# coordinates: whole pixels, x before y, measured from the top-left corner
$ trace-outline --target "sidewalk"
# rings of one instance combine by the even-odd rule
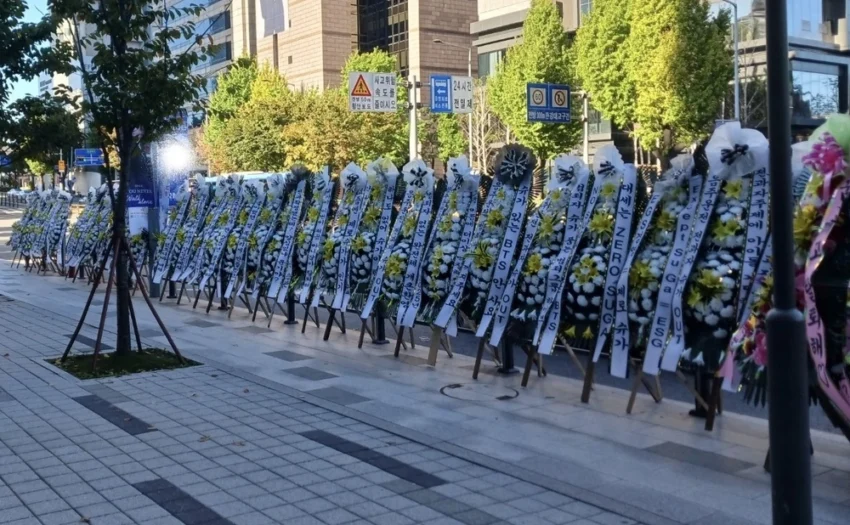
[[[628,392],[597,385],[588,405],[579,403],[581,383],[565,377],[532,378],[527,389],[519,388],[519,378],[483,373],[475,383],[471,378],[471,357],[440,355],[436,369],[424,365],[427,341],[394,360],[391,347],[366,344],[358,351],[356,319],[349,315],[347,335],[334,329],[327,343],[313,325],[303,335],[276,315],[271,331],[238,308],[229,322],[223,313],[159,302],[159,310],[182,351],[205,366],[108,380],[80,382],[42,362],[64,350],[88,289],[58,277],[27,274],[0,260],[0,295],[0,325],[0,376],[0,524],[39,516],[21,523],[79,523],[82,516],[99,525],[130,523],[419,523],[737,524],[770,523],[770,479],[761,467],[767,447],[766,421],[725,412],[711,434],[686,415],[688,405],[667,399],[659,404],[640,394],[631,417],[624,414]],[[813,431],[816,523],[844,524],[850,514],[850,445],[839,435]],[[146,344],[166,346],[140,297],[135,302]],[[76,350],[90,352],[101,307],[94,307]],[[113,343],[111,315],[105,342]],[[4,218],[0,216],[0,244],[4,241]]]

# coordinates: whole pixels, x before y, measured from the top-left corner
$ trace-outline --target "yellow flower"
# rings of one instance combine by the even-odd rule
[[[185,236],[185,231],[183,228],[179,228],[176,234],[176,238],[177,242],[181,244],[184,242]]]
[[[418,203],[422,201],[424,197],[424,192],[420,191],[416,191],[414,194],[414,203]]]
[[[701,303],[707,303],[716,298],[720,297],[724,291],[724,287],[720,276],[716,275],[709,269],[701,269],[696,279],[691,282],[688,292],[687,301],[689,306],[693,307]]]
[[[169,222],[173,222],[176,219],[178,211],[175,207],[175,209],[172,209],[169,213]]]
[[[501,188],[497,191],[496,198],[501,201],[506,199],[506,191],[503,189],[505,188]]]
[[[727,182],[724,188],[724,192],[728,197],[740,200],[743,189],[743,182],[740,178]]]
[[[338,220],[338,226],[343,228],[348,224],[349,220],[349,216],[346,214],[347,215],[342,215]]]
[[[557,201],[561,200],[562,196],[562,191],[559,187],[551,192],[550,196],[552,201]]]
[[[307,238],[307,234],[302,230],[303,231],[299,231],[296,237],[296,242],[298,245],[302,245],[306,242]]]
[[[448,206],[450,211],[456,210],[457,208],[457,203],[458,197],[457,192],[453,191],[449,193],[449,202]]]
[[[353,204],[355,196],[353,191],[348,191],[346,192],[345,201],[344,199],[345,204],[349,205]]]
[[[319,209],[315,207],[311,207],[308,211],[307,218],[308,221],[312,223],[317,221],[319,217]]]
[[[641,260],[634,263],[629,274],[629,285],[631,290],[635,293],[639,294],[641,290],[647,288],[651,282],[656,281],[650,270],[650,266],[646,261]]]
[[[375,185],[371,187],[370,195],[370,199],[373,203],[378,201],[383,195],[383,187],[379,185]]]
[[[591,257],[585,255],[581,260],[576,271],[576,279],[579,284],[584,284],[592,282],[595,277],[599,276],[599,272],[596,264]]]
[[[493,208],[488,214],[486,219],[486,223],[487,227],[492,229],[500,227],[504,221],[505,217],[501,210],[497,208]]]
[[[817,231],[819,214],[815,206],[810,205],[799,208],[795,215],[794,220],[794,239],[795,245],[799,248],[807,248],[810,244],[814,233]]]
[[[333,240],[329,239],[324,241],[323,252],[323,261],[329,261],[333,258],[334,252],[334,248],[335,244]]]
[[[571,339],[575,339],[577,337],[576,328],[575,326],[572,326],[565,330],[564,335],[566,337]]]
[[[382,209],[378,206],[370,206],[366,211],[363,218],[364,225],[369,228],[373,228],[377,225],[381,215]]]
[[[249,214],[247,210],[242,210],[239,214],[237,221],[240,226],[244,226],[247,222],[248,220]]]
[[[321,201],[322,199],[322,192],[318,190],[317,190],[313,192],[313,195],[312,200],[317,201]]]
[[[433,267],[431,274],[434,279],[431,285],[432,288],[436,288],[436,279],[440,277],[440,267],[443,263],[443,258],[444,254],[443,250],[441,246],[437,246],[432,253],[431,260],[430,262]]]
[[[226,225],[228,223],[229,219],[229,212],[225,211],[219,217],[217,224],[217,226],[222,227]]]
[[[600,191],[600,196],[606,199],[611,199],[615,197],[617,193],[619,184],[614,182],[610,182],[603,185]]]
[[[490,247],[489,243],[486,241],[479,241],[469,255],[472,259],[475,266],[480,269],[485,269],[490,267],[494,261],[494,257],[488,251]]]
[[[414,213],[410,213],[405,217],[402,229],[402,237],[410,237],[413,233],[417,225],[417,218]]]
[[[542,216],[538,227],[537,236],[539,240],[545,241],[552,237],[554,233],[554,228],[556,221],[555,216],[551,214],[547,214]]]
[[[692,308],[696,307],[699,304],[703,302],[703,298],[697,288],[693,287],[688,293],[687,302],[688,306]]]
[[[721,241],[729,237],[736,235],[741,229],[741,224],[738,220],[733,218],[725,221],[719,220],[715,223],[712,229],[712,236]]]
[[[666,210],[663,210],[659,215],[656,224],[656,228],[660,230],[669,231],[673,230],[676,226],[678,217]]]
[[[270,253],[274,253],[278,250],[280,246],[280,242],[278,240],[274,239],[268,244],[268,248],[270,252]]]
[[[202,243],[202,239],[198,238],[196,238],[193,242],[193,248],[196,249],[200,248],[200,247]]]
[[[364,249],[368,245],[365,239],[362,235],[358,235],[353,241],[351,247],[354,252],[357,253]]]
[[[385,276],[391,279],[397,278],[401,276],[405,269],[404,261],[399,254],[395,253],[388,258],[387,263],[385,269]]]
[[[251,250],[256,249],[258,245],[258,240],[256,235],[252,233],[249,237],[248,240],[248,245]]]
[[[607,237],[612,235],[614,227],[614,217],[606,208],[595,211],[589,225],[589,229],[594,236],[599,237]]]
[[[542,256],[538,253],[532,253],[528,258],[526,264],[526,268],[524,272],[525,276],[532,276],[537,275],[542,268]]]
[[[824,182],[824,176],[818,173],[813,173],[809,181],[806,186],[805,190],[805,194],[818,195],[822,187]]]
[[[589,326],[588,326],[582,335],[583,338],[589,340],[593,338],[594,336],[593,332]]]
[[[266,224],[271,220],[272,214],[271,210],[264,208],[261,212],[259,216],[259,220],[261,224]]]
[[[231,250],[235,249],[238,241],[238,236],[234,235],[230,235],[228,238],[227,243],[227,247],[230,251]]]
[[[451,215],[446,215],[442,219],[438,228],[441,233],[448,233],[451,231],[452,223],[453,223]]]

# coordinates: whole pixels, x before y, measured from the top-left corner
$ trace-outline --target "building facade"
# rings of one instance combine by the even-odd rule
[[[848,68],[850,64],[850,26],[847,15],[850,11],[850,0],[786,0],[788,7],[789,60],[792,77],[792,122],[795,134],[802,139],[823,122],[824,117],[832,112],[848,112]],[[765,78],[765,40],[764,25],[765,0],[732,0],[737,4],[740,41],[741,117],[743,125],[766,130],[767,124]],[[531,0],[478,0],[478,20],[469,25],[478,56],[478,73],[483,77],[493,74],[497,65],[505,56],[507,49],[522,40],[522,26],[531,4]],[[632,148],[631,141],[595,111],[590,111],[590,153],[600,146],[613,142],[628,156]],[[555,0],[562,14],[563,25],[566,32],[575,32],[593,8],[593,0]],[[730,84],[729,96],[718,118],[734,117],[733,88]],[[711,0],[714,10],[731,9],[729,3],[719,0]]]

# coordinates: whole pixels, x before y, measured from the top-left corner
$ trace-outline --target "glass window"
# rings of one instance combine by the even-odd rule
[[[842,81],[838,66],[834,66],[792,61],[792,98],[793,116],[798,118],[821,119],[832,113],[839,112],[841,108],[841,87]]]
[[[592,6],[592,0],[579,0],[579,6],[580,20],[584,18],[591,10]]]
[[[479,78],[485,78],[494,74],[495,74],[497,66],[503,59],[505,55],[505,50],[492,51],[494,52],[478,54],[478,74]]]
[[[590,106],[588,114],[588,131],[589,135],[609,135],[611,132],[611,124],[610,120],[604,119],[600,112],[591,107]]]
[[[225,43],[214,46],[212,53],[208,60],[208,65],[214,65],[232,59],[232,42],[225,42]]]
[[[214,16],[202,25],[209,25],[209,30],[207,34],[212,35],[224,30],[230,29],[231,26],[230,11],[224,11],[221,16]],[[203,34],[202,30],[199,34]]]
[[[376,49],[382,49],[397,57],[402,76],[408,73],[408,7],[407,0],[357,0],[358,42],[359,51],[370,51]]]

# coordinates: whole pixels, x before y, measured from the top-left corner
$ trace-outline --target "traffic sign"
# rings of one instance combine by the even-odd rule
[[[10,165],[11,165],[12,161],[8,156],[0,154],[0,167],[4,167]]]
[[[473,81],[471,77],[465,76],[452,76],[452,105],[454,113],[460,113],[462,114],[471,113],[473,108]]]
[[[66,167],[65,162],[64,160],[59,160],[58,163],[58,171],[63,172],[64,172]]]
[[[105,164],[102,150],[98,148],[80,148],[74,150],[74,162],[75,166],[100,166]]]
[[[394,73],[350,72],[349,77],[349,107],[352,112],[395,112],[397,108],[397,94],[396,77]]]
[[[571,106],[570,87],[566,85],[541,83],[527,83],[527,118],[529,122],[558,123],[569,123],[571,119]]]
[[[448,75],[432,75],[430,78],[431,100],[431,104],[430,108],[432,113],[451,113],[453,105],[452,102],[452,77]]]

